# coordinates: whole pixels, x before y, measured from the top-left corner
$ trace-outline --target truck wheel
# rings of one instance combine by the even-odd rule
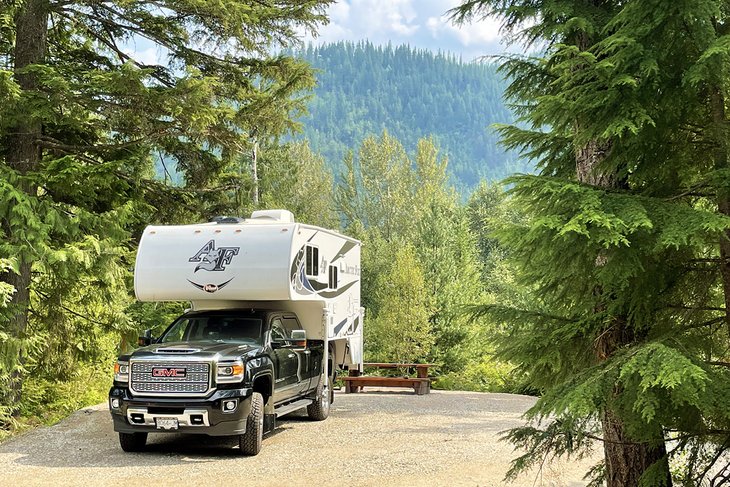
[[[123,451],[128,452],[138,452],[143,451],[145,447],[148,434],[146,433],[127,433],[119,432],[119,442],[121,447]]]
[[[317,421],[325,420],[329,414],[331,401],[330,397],[330,387],[323,387],[324,373],[317,389],[316,397],[313,403],[307,406],[307,412],[310,419]]]
[[[262,395],[258,392],[254,392],[251,399],[251,410],[246,423],[246,429],[245,433],[239,436],[239,446],[242,454],[250,456],[256,455],[261,451],[263,433],[264,417],[264,403]]]

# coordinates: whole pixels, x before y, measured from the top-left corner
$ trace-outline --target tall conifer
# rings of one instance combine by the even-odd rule
[[[724,323],[722,255],[730,222],[722,207],[722,197],[706,189],[718,187],[718,160],[724,161],[724,118],[713,90],[728,82],[721,69],[697,82],[697,73],[710,58],[727,56],[726,40],[712,32],[728,9],[724,1],[671,2],[655,1],[563,1],[479,0],[466,2],[454,13],[459,20],[490,14],[501,15],[507,32],[545,48],[543,56],[506,58],[503,68],[513,79],[508,94],[515,100],[524,125],[501,129],[506,143],[538,161],[539,175],[513,177],[512,202],[527,216],[524,224],[505,225],[500,236],[519,269],[522,282],[533,287],[533,303],[526,310],[492,305],[479,311],[509,325],[500,347],[502,354],[515,362],[544,393],[530,414],[537,424],[512,431],[508,437],[529,451],[515,462],[515,471],[540,462],[544,455],[585,452],[595,440],[601,441],[605,459],[594,472],[596,481],[605,480],[609,486],[672,484],[668,463],[673,455],[686,454],[685,470],[677,478],[687,482],[705,481],[720,453],[730,445],[730,418],[728,398],[728,335]]]
[[[130,231],[162,215],[203,214],[209,200],[225,196],[211,187],[229,189],[240,185],[240,181],[220,177],[224,170],[246,146],[249,135],[277,135],[292,126],[291,115],[304,107],[296,93],[314,84],[309,67],[286,56],[270,56],[271,49],[290,46],[297,38],[299,27],[311,31],[324,20],[324,8],[331,0],[245,2],[233,0],[121,1],[9,0],[0,5],[0,259],[4,259],[0,282],[14,287],[10,308],[0,323],[0,400],[16,408],[21,394],[24,358],[28,353],[29,318],[33,302],[38,302],[33,317],[53,329],[67,297],[88,294],[88,290],[118,286],[124,275],[125,244]],[[173,161],[185,180],[185,188],[169,187],[153,177],[153,160],[165,164]],[[158,62],[144,59],[134,48],[152,50],[163,58]],[[80,347],[66,336],[65,347]],[[53,307],[54,313],[45,313],[45,306]],[[113,292],[104,297],[116,302]]]

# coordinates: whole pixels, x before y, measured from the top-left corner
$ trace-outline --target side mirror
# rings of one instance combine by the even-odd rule
[[[152,334],[151,333],[151,329],[146,329],[143,333],[143,335],[138,337],[138,345],[141,346],[147,346],[151,344],[153,340]]]
[[[271,344],[272,349],[289,348],[306,348],[307,343],[306,334],[306,330],[293,330],[290,337],[283,340],[272,341]]]
[[[293,330],[291,333],[291,341],[294,346],[298,348],[306,348],[307,345],[306,330]]]

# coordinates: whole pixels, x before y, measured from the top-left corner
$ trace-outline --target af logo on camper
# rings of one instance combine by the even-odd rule
[[[230,264],[233,257],[239,254],[240,247],[222,247],[216,248],[215,241],[210,239],[194,256],[189,258],[189,262],[198,263],[193,272],[203,269],[203,270],[216,272],[220,271],[224,271],[226,266]],[[208,293],[213,293],[221,289],[229,283],[233,278],[219,284],[213,283],[201,284],[187,279],[191,284],[197,288]]]
[[[196,262],[201,264],[196,266],[194,272],[196,272],[201,269],[209,271],[221,271],[225,270],[225,266],[231,263],[232,257],[238,255],[240,247],[220,247],[216,249],[214,240],[211,240],[203,246],[194,256],[189,259],[189,262]]]

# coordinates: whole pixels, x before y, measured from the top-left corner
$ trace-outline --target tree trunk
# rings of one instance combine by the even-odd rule
[[[16,25],[16,42],[14,52],[14,76],[22,91],[28,93],[39,89],[36,74],[20,72],[28,66],[43,63],[45,58],[48,16],[46,0],[25,0],[15,19]],[[8,142],[7,165],[23,175],[38,168],[41,156],[41,150],[37,143],[42,130],[42,122],[30,113],[25,113],[25,118],[9,133]],[[31,280],[31,262],[21,256],[19,273],[7,272],[0,277],[3,281],[13,286],[16,290],[11,302],[12,310],[8,330],[14,338],[22,339],[27,327]],[[17,370],[12,372],[11,379],[3,398],[6,405],[17,405],[21,397],[23,377]],[[16,242],[22,239],[22,235],[16,235],[8,221],[2,221],[6,239],[11,242]],[[19,189],[34,197],[37,193],[37,186],[33,183],[23,180],[19,185]],[[22,349],[16,363],[22,367]]]
[[[254,206],[254,209],[258,209],[259,201],[259,183],[257,163],[258,153],[258,141],[254,136],[253,140],[252,153],[252,167],[253,189],[252,201]]]
[[[662,440],[657,446],[634,443],[626,433],[623,422],[610,410],[605,410],[602,416],[602,423],[606,468],[606,483],[608,487],[617,486],[629,487],[638,486],[641,476],[649,467],[657,462],[663,462],[662,468],[666,486],[671,485],[671,480],[665,446]],[[656,435],[663,440],[660,430]]]
[[[719,88],[713,88],[710,95],[710,101],[713,125],[717,147],[713,155],[715,169],[724,169],[728,167],[727,134],[726,130],[725,97]],[[723,285],[725,309],[725,319],[727,331],[730,335],[730,231],[726,231],[720,239],[719,245],[720,261],[720,273]],[[730,216],[730,196],[726,190],[722,190],[717,197],[718,210],[723,215]]]
[[[662,467],[667,486],[671,485],[671,478],[667,461],[663,435],[661,431],[656,431],[656,441],[654,445],[647,443],[636,443],[626,432],[623,420],[607,407],[602,413],[601,419],[604,439],[605,477],[607,487],[622,487],[637,486],[642,475],[654,464],[659,461],[665,462]],[[600,171],[597,166],[605,159],[611,148],[610,142],[599,142],[594,140],[576,151],[576,175],[580,182],[603,188],[616,188],[622,186],[622,182],[613,174],[607,174]],[[597,362],[607,361],[620,348],[637,340],[634,331],[628,327],[623,317],[613,317],[608,328],[601,333],[600,338],[595,341],[594,352]],[[606,255],[597,255],[596,266],[606,265]],[[610,405],[621,393],[621,389],[617,386],[613,393],[613,397],[606,402]],[[599,295],[603,292],[599,288],[594,291]]]

